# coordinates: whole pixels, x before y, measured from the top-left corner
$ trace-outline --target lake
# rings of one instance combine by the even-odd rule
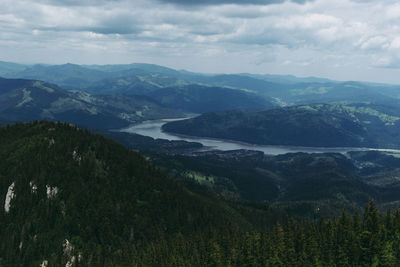
[[[148,121],[122,129],[119,131],[138,134],[151,137],[156,139],[177,140],[182,140],[192,142],[197,142],[202,144],[206,147],[201,150],[211,150],[216,149],[224,151],[241,149],[263,151],[265,154],[274,155],[299,152],[312,153],[345,153],[351,151],[363,151],[374,150],[385,151],[395,153],[400,153],[400,150],[386,149],[357,148],[345,147],[309,147],[287,146],[265,145],[255,145],[236,141],[226,140],[207,138],[176,135],[164,132],[161,129],[162,125],[170,121],[183,120],[181,119],[165,119],[161,120],[154,120]]]

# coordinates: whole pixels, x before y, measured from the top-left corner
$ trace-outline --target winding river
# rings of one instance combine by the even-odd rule
[[[171,121],[181,120],[186,118],[180,119],[169,119],[145,121],[145,122],[123,129],[121,131],[130,133],[134,133],[158,139],[177,140],[181,140],[200,143],[206,148],[202,150],[211,150],[215,149],[224,151],[241,149],[263,151],[265,154],[274,155],[299,152],[314,153],[328,153],[332,152],[337,153],[345,153],[349,151],[361,151],[376,150],[396,153],[400,153],[400,150],[386,149],[357,148],[345,147],[310,147],[288,146],[264,145],[255,145],[236,141],[226,140],[207,138],[176,135],[164,132],[161,129],[162,125]]]

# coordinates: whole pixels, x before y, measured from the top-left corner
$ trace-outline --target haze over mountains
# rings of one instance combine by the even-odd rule
[[[314,102],[333,101],[371,101],[375,96],[386,97],[399,97],[398,86],[357,82],[339,82],[326,79],[314,78],[298,78],[293,76],[275,75],[229,74],[204,74],[179,71],[157,65],[136,63],[127,65],[77,65],[73,64],[55,65],[21,65],[12,63],[2,62],[0,66],[0,76],[7,78],[19,78],[40,80],[56,84],[61,87],[67,89],[81,90],[97,94],[111,93],[138,94],[145,94],[161,88],[176,87],[192,84],[205,85],[217,87],[228,87],[255,92],[268,97],[285,98],[287,104],[306,104]],[[362,96],[361,100],[356,98]]]
[[[185,113],[201,113],[237,110],[241,112],[258,111],[274,108],[278,109],[262,113],[226,113],[216,114],[222,120],[241,125],[241,129],[231,129],[232,125],[227,125],[220,134],[217,125],[201,123],[205,128],[197,132],[198,124],[183,131],[174,129],[176,133],[214,137],[223,137],[252,143],[285,145],[398,147],[396,134],[400,91],[398,86],[357,82],[340,82],[316,78],[297,78],[293,76],[238,74],[220,74],[210,75],[181,71],[150,64],[108,65],[24,65],[2,62],[0,66],[0,74],[4,77],[18,79],[33,79],[29,90],[20,85],[23,81],[2,80],[2,103],[8,103],[2,106],[1,119],[7,120],[51,119],[69,121],[95,128],[119,128],[148,119],[183,117]],[[319,112],[307,113],[305,108],[280,109],[280,107],[310,104],[336,104],[331,107],[317,108]],[[44,87],[52,88],[52,94],[47,90],[38,91],[38,83],[33,80],[39,80],[51,84]],[[289,117],[296,116],[300,119],[291,125]],[[263,123],[248,119],[256,114]],[[303,140],[296,133],[309,137],[311,141]],[[267,123],[273,131],[260,127]],[[312,132],[312,136],[303,131],[307,128]],[[310,114],[315,120],[306,122]],[[383,127],[387,130],[383,134],[378,131]],[[261,117],[271,113],[271,119]],[[247,125],[241,123],[241,119],[247,120]],[[271,120],[276,120],[276,124],[270,124]],[[290,137],[291,132],[296,136]],[[254,122],[253,126],[248,124]]]

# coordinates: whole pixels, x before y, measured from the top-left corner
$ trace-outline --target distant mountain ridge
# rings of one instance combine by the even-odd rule
[[[313,77],[301,78],[289,75],[250,74],[246,73],[240,74],[208,74],[196,73],[173,69],[157,65],[140,63],[113,65],[77,65],[73,64],[55,65],[30,65],[21,70],[21,65],[10,67],[7,62],[0,65],[0,74],[8,78],[23,78],[41,80],[56,84],[63,88],[84,91],[93,94],[105,94],[148,95],[158,90],[168,88],[177,88],[195,85],[207,87],[216,87],[243,90],[255,93],[261,99],[266,99],[282,106],[308,104],[342,102],[353,103],[362,102],[386,104],[397,105],[400,94],[400,86],[359,82],[342,82]]]
[[[8,62],[0,61],[0,76],[7,75],[8,73],[19,72],[27,68],[28,66],[26,65],[14,63]]]
[[[57,84],[58,86],[63,87],[69,89],[77,89],[73,87],[81,87],[86,85],[90,81],[97,81],[104,78],[104,72],[86,68],[79,65],[71,64],[68,64],[61,65],[35,65],[26,68],[21,71],[12,73],[9,73],[4,77],[9,78],[19,78],[45,81],[49,83]]]
[[[243,90],[239,90],[228,88],[208,86],[204,86],[195,84],[186,85],[186,86],[162,88],[152,92],[148,95],[160,103],[168,107],[196,113],[203,113],[212,111],[233,110],[261,110],[277,106],[277,104],[273,99],[266,97],[261,97],[253,92],[247,92]]]

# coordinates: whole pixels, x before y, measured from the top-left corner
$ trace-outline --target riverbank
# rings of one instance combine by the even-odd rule
[[[155,139],[163,139],[171,141],[184,141],[201,143],[204,147],[200,150],[204,151],[211,150],[219,150],[224,151],[245,149],[243,150],[250,150],[261,151],[269,155],[276,155],[301,152],[308,153],[345,153],[351,151],[368,151],[373,150],[394,153],[400,153],[400,150],[392,149],[379,149],[369,148],[347,147],[311,147],[289,146],[265,145],[258,145],[230,140],[197,137],[173,134],[162,131],[162,126],[166,123],[172,121],[182,120],[187,118],[180,118],[178,119],[168,119],[148,121],[125,128],[120,130],[121,132],[134,133],[154,138]]]

